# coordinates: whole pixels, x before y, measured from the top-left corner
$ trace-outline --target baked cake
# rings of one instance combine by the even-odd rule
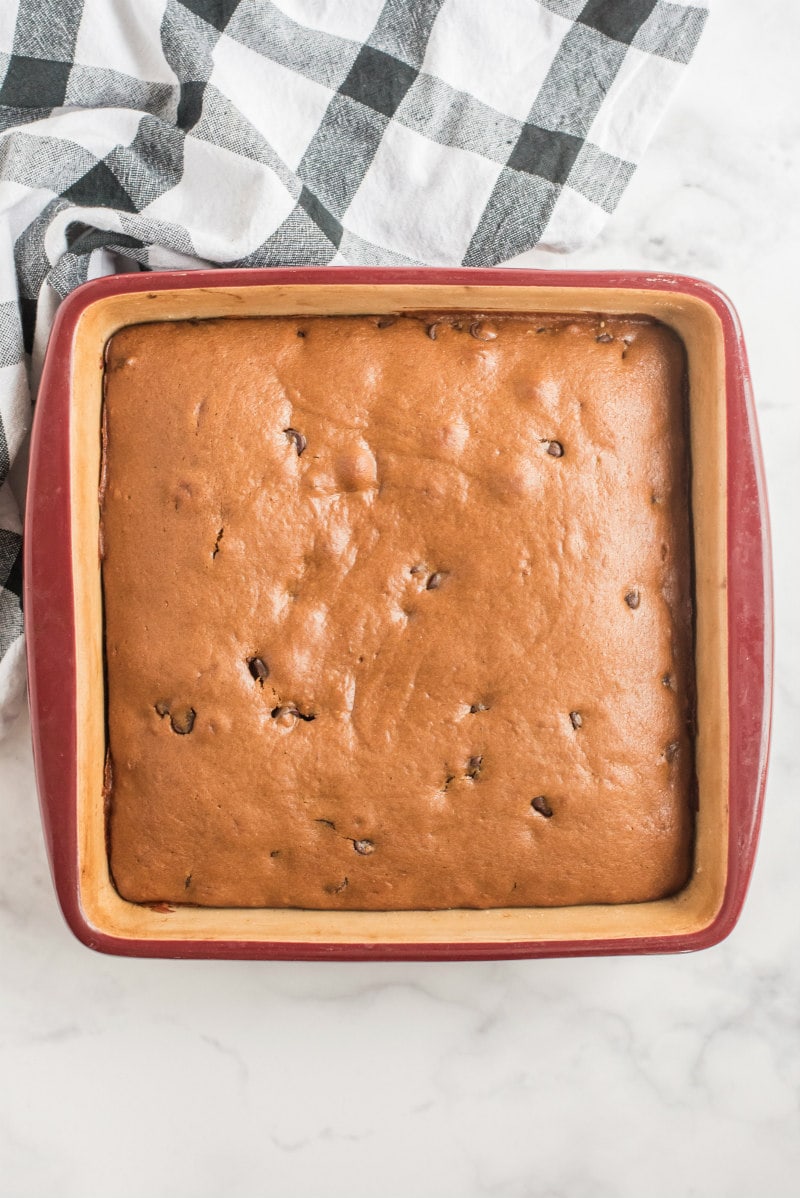
[[[530,906],[639,902],[677,892],[691,868],[693,774],[690,537],[683,347],[673,332],[646,317],[435,315],[226,319],[143,324],[122,329],[107,345],[101,519],[108,697],[107,835],[113,881],[126,900],[220,906],[381,909]]]

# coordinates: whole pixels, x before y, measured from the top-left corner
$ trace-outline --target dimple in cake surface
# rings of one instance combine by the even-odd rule
[[[107,347],[102,525],[108,712],[110,865],[117,890],[129,901],[210,905],[390,910],[638,902],[673,894],[686,882],[691,860],[693,748],[690,732],[692,681],[690,539],[683,347],[671,331],[645,317],[433,315],[424,316],[253,318],[137,325],[118,332]]]

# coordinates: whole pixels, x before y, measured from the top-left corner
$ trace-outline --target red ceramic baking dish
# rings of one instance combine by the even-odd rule
[[[107,277],[86,284],[62,303],[51,335],[34,419],[25,536],[25,615],[35,764],[46,840],[57,894],[68,924],[81,942],[100,951],[138,956],[280,959],[480,959],[683,951],[711,946],[729,934],[740,912],[753,865],[765,779],[770,725],[772,644],[769,543],[765,489],[745,351],[735,311],[720,291],[695,279],[662,275],[494,270],[290,268],[285,269],[201,271]],[[698,808],[693,872],[685,889],[669,898],[648,903],[560,908],[388,912],[219,909],[129,903],[115,891],[107,861],[103,783],[106,740],[98,496],[104,346],[122,326],[155,320],[279,314],[360,314],[437,309],[491,312],[591,312],[651,315],[674,329],[685,343],[688,362],[695,574]]]

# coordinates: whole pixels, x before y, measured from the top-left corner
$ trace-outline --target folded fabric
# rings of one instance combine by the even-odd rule
[[[17,706],[22,681],[21,531],[7,476],[25,441],[41,358],[58,301],[85,279],[120,270],[294,264],[404,264],[495,265],[537,246],[570,251],[594,236],[619,199],[704,26],[706,7],[685,0],[275,0],[3,0],[0,17],[0,727]]]

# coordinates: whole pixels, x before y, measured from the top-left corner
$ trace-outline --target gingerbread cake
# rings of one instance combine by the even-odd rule
[[[673,332],[646,317],[553,316],[432,315],[226,319],[143,324],[118,331],[107,346],[101,520],[108,716],[107,815],[111,878],[125,900],[224,906],[387,910],[623,903],[656,899],[681,889],[690,871],[693,823],[692,656],[689,495],[683,347]]]

